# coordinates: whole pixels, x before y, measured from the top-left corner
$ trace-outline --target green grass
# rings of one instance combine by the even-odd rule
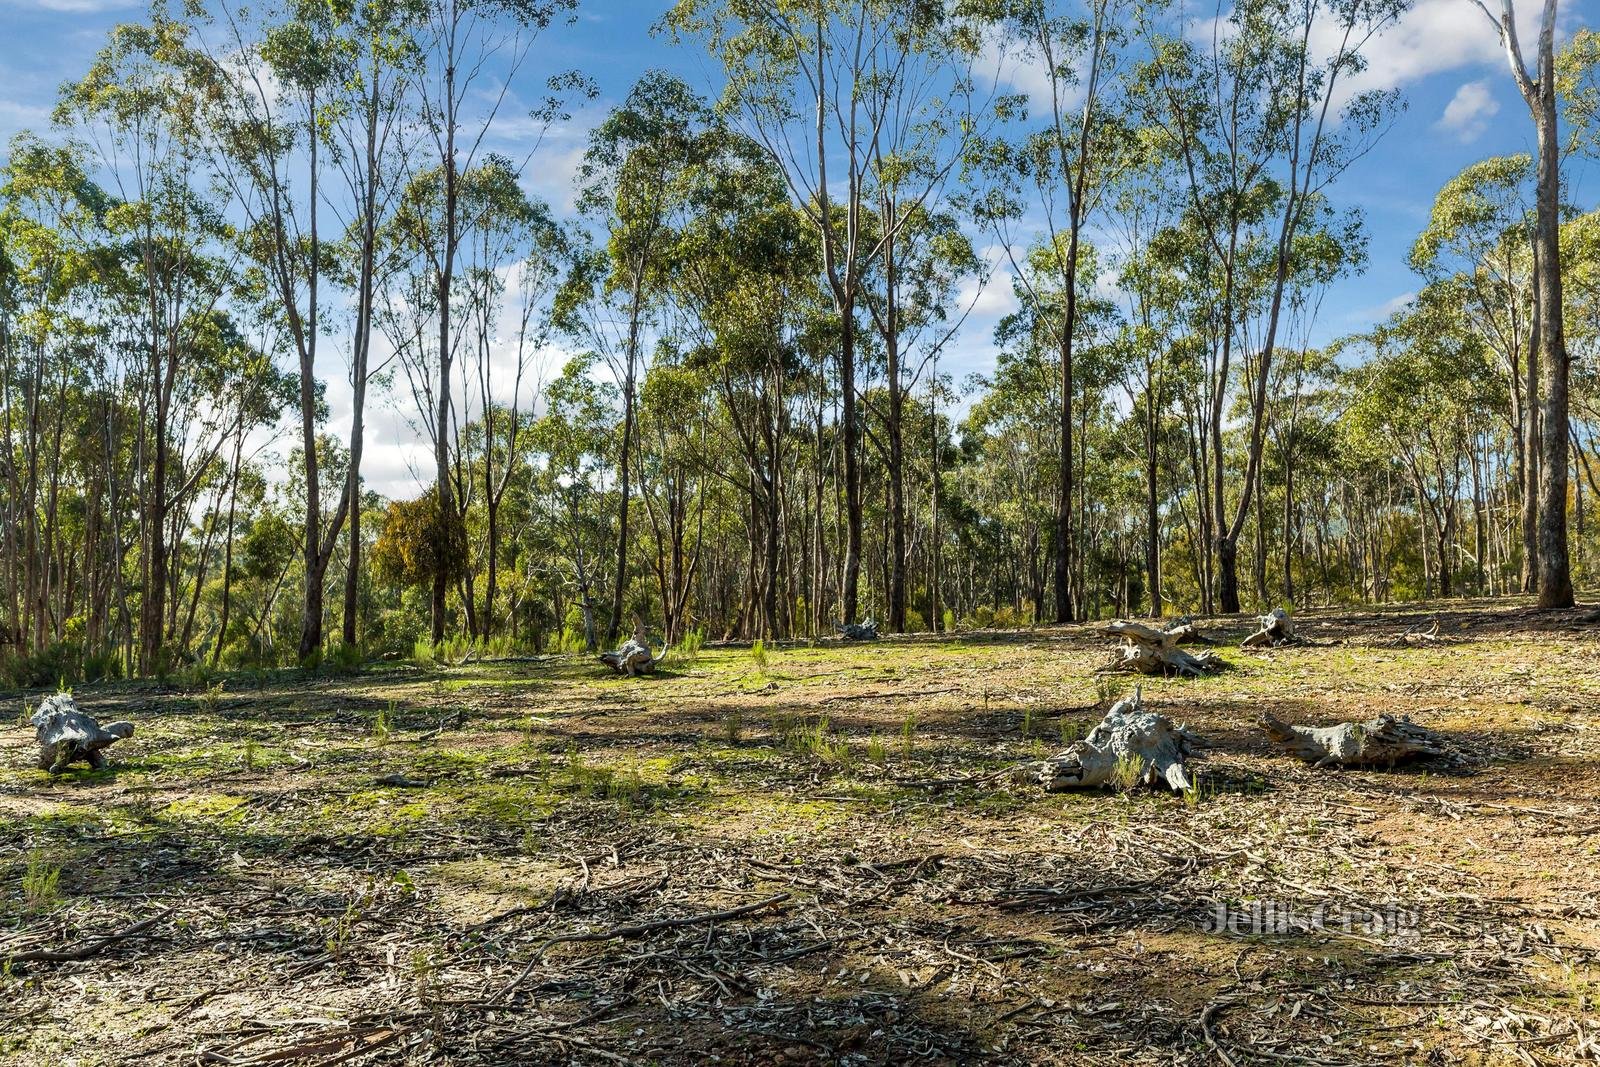
[[[832,732],[827,716],[823,716],[809,722],[802,718],[782,716],[773,722],[778,734],[780,747],[797,755],[812,757],[826,763],[846,765],[850,762],[851,755],[848,741]]]
[[[29,854],[22,878],[23,906],[27,913],[34,914],[51,909],[61,902],[60,883],[63,866],[55,856],[39,851],[34,851]]]
[[[1140,782],[1145,772],[1145,763],[1142,757],[1130,753],[1119,756],[1113,768],[1110,781],[1112,785],[1120,791],[1127,792]]]

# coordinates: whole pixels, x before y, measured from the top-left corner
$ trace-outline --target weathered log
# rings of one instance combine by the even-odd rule
[[[1241,648],[1270,647],[1300,643],[1301,639],[1297,636],[1293,620],[1286,610],[1276,607],[1269,613],[1258,618],[1259,629],[1242,641]]]
[[[1191,653],[1177,646],[1181,632],[1159,629],[1136,621],[1118,620],[1107,625],[1103,632],[1124,642],[1100,671],[1126,671],[1152,675],[1197,677],[1226,668],[1226,663],[1209,651]]]
[[[102,769],[106,764],[105,749],[115,742],[130,737],[134,731],[133,725],[125,721],[114,722],[103,726],[93,717],[79,710],[70,694],[58,693],[43,700],[30,719],[39,745],[39,767],[53,774],[63,773],[73,763],[86,762],[91,768]]]
[[[863,623],[840,624],[836,626],[836,630],[845,640],[858,641],[875,641],[879,638],[876,621],[870,618]]]
[[[1398,717],[1385,713],[1363,723],[1347,722],[1328,727],[1304,727],[1289,725],[1262,711],[1257,721],[1271,739],[1284,747],[1292,754],[1318,767],[1336,764],[1344,766],[1393,765],[1417,757],[1436,756],[1445,753],[1439,734],[1412,722],[1408,717]]]
[[[1162,785],[1174,791],[1186,790],[1192,784],[1184,762],[1201,743],[1198,737],[1164,716],[1143,709],[1141,693],[1136,689],[1134,695],[1115,704],[1088,735],[1054,757],[1022,768],[1023,778],[1043,785],[1047,791],[1055,792],[1113,784],[1127,788],[1137,784]]]

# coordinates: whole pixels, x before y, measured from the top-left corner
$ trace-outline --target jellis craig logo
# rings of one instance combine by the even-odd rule
[[[1239,934],[1289,934],[1314,930],[1322,930],[1371,936],[1395,937],[1415,932],[1419,925],[1418,913],[1393,905],[1372,908],[1350,907],[1324,903],[1310,909],[1279,901],[1263,900],[1240,905],[1217,901],[1207,918],[1207,932]]]

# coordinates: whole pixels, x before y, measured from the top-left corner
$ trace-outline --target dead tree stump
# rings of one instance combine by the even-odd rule
[[[104,750],[117,741],[130,737],[135,730],[131,722],[119,721],[102,726],[94,717],[79,710],[70,694],[60,693],[43,700],[30,719],[39,745],[39,767],[53,774],[63,773],[73,763],[86,762],[93,770],[106,767],[107,758]]]
[[[616,650],[599,654],[599,660],[617,673],[632,676],[652,673],[665,656],[665,649],[661,656],[653,656],[643,623],[639,622],[633,636]]]
[[[1241,648],[1270,647],[1301,643],[1302,639],[1297,635],[1292,617],[1283,608],[1275,608],[1270,613],[1258,617],[1259,629],[1241,642]]]
[[[1226,663],[1210,651],[1192,653],[1178,646],[1183,631],[1159,629],[1136,621],[1118,620],[1107,625],[1103,632],[1124,641],[1112,658],[1099,671],[1124,671],[1152,675],[1198,677],[1224,669]]]
[[[874,641],[878,639],[878,631],[876,621],[869,618],[863,623],[840,624],[836,626],[836,630],[845,640],[856,641]]]
[[[1114,705],[1086,737],[1050,759],[1023,767],[1023,779],[1036,782],[1052,793],[1111,784],[1126,788],[1139,784],[1160,785],[1177,792],[1192,786],[1184,761],[1201,745],[1200,739],[1166,717],[1143,709],[1139,690]]]
[[[1413,758],[1442,755],[1445,751],[1439,734],[1412,722],[1409,718],[1383,714],[1363,723],[1347,722],[1328,727],[1304,727],[1289,725],[1262,711],[1257,721],[1268,736],[1292,754],[1318,767],[1334,764],[1345,766],[1393,765]]]
[[[603,663],[612,668],[615,672],[629,676],[652,673],[660,661],[659,657],[653,656],[651,649],[634,639],[630,639],[616,650],[599,654],[598,658]]]

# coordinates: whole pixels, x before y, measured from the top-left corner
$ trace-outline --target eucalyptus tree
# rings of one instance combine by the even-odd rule
[[[708,543],[705,525],[713,459],[708,453],[714,409],[704,401],[713,387],[707,372],[691,366],[674,352],[659,356],[643,382],[639,396],[640,494],[654,543],[647,562],[655,578],[666,644],[675,644],[686,634],[692,597]]]
[[[186,62],[204,108],[200,116],[214,144],[210,158],[243,218],[239,239],[248,259],[267,281],[264,294],[283,321],[282,337],[291,345],[299,370],[299,425],[304,501],[302,543],[302,623],[297,652],[304,659],[320,652],[323,640],[325,577],[350,507],[352,486],[349,480],[325,523],[317,438],[321,392],[316,372],[322,332],[326,254],[323,234],[325,143],[344,75],[346,45],[335,6],[303,0],[286,0],[257,9],[236,10],[222,3],[217,27],[201,20],[194,30],[195,49]],[[210,42],[207,32],[216,32],[221,40]]]
[[[1528,155],[1491,157],[1470,165],[1444,185],[1435,198],[1429,221],[1411,248],[1409,262],[1437,291],[1451,291],[1489,351],[1493,352],[1509,387],[1508,421],[1521,506],[1522,554],[1521,589],[1532,593],[1537,582],[1540,448],[1539,443],[1539,360],[1535,315],[1535,286],[1527,190],[1534,163]]]
[[[998,25],[1004,43],[1013,45],[1019,60],[1032,63],[1044,78],[1048,98],[1038,121],[1017,145],[1001,145],[993,161],[1000,195],[991,194],[987,220],[993,225],[1024,295],[1037,306],[1054,308],[1038,320],[1050,330],[1059,361],[1058,422],[1059,454],[1053,573],[1054,618],[1062,623],[1076,615],[1072,578],[1077,549],[1072,523],[1076,486],[1074,440],[1074,349],[1079,333],[1080,258],[1084,227],[1101,198],[1108,179],[1124,161],[1117,147],[1124,139],[1115,98],[1116,72],[1127,42],[1121,21],[1129,5],[1123,0],[1089,0],[1070,9],[1051,0],[974,0],[973,8]],[[1042,222],[1044,234],[1038,243],[1057,250],[1051,257],[1022,258],[1019,238],[1009,224]],[[1038,266],[1050,272],[1041,278]]]
[[[1158,153],[1150,153],[1136,166],[1124,169],[1110,191],[1115,209],[1106,248],[1108,261],[1118,278],[1118,295],[1123,305],[1122,323],[1116,342],[1121,351],[1122,382],[1131,411],[1139,421],[1144,485],[1144,532],[1145,582],[1149,598],[1148,612],[1153,618],[1163,615],[1161,548],[1161,447],[1167,442],[1166,425],[1177,385],[1177,368],[1184,358],[1179,349],[1193,342],[1184,329],[1184,278],[1161,253],[1160,241],[1171,238],[1179,210],[1174,175]]]
[[[480,221],[462,207],[463,177],[480,164],[491,130],[510,97],[512,84],[525,65],[532,45],[550,26],[574,12],[578,0],[422,0],[421,61],[414,81],[423,125],[433,153],[423,166],[422,153],[408,154],[410,185],[414,201],[425,185],[433,207],[429,239],[414,246],[429,272],[436,341],[432,346],[433,396],[429,435],[434,449],[436,502],[442,528],[456,508],[451,481],[453,366],[459,343],[452,317],[458,254],[469,230]],[[586,89],[585,83],[569,75],[555,75],[550,82],[555,94],[531,113],[536,124],[546,125],[561,115],[568,94]],[[442,569],[433,578],[430,631],[435,644],[443,640],[448,582]],[[514,173],[520,176],[542,137],[537,137],[527,157],[509,160]]]
[[[460,446],[470,430],[498,433],[499,426],[475,421],[472,404],[475,397],[486,412],[497,406],[498,394],[492,378],[495,338],[503,323],[505,272],[532,247],[542,255],[550,252],[548,213],[523,194],[516,162],[498,153],[486,153],[474,167],[453,178],[454,193],[449,195],[442,168],[417,172],[407,183],[379,236],[383,251],[379,274],[383,284],[376,321],[389,339],[422,436],[446,459],[446,486],[439,509],[440,535],[464,522],[481,486],[490,494],[504,485],[493,473],[494,449],[483,452],[485,478]],[[473,584],[473,560],[444,577],[461,582],[462,603],[472,634],[480,633]],[[447,295],[437,291],[437,248],[452,242],[452,288]],[[457,388],[454,370],[441,379],[440,365],[454,367],[459,360],[469,360],[477,378],[476,389]],[[448,352],[441,356],[434,327],[443,315],[455,322]],[[521,370],[513,370],[518,393],[530,352],[526,333],[519,354]],[[451,241],[446,235],[452,215],[471,223]],[[534,270],[546,288],[555,264],[539,263]],[[462,312],[458,317],[441,308],[441,298]],[[431,594],[437,599],[440,572],[433,572]]]
[[[700,37],[723,66],[727,81],[721,105],[780,168],[792,197],[819,237],[822,278],[833,301],[837,332],[846,529],[840,591],[844,622],[857,620],[864,503],[857,379],[861,304],[867,273],[915,212],[924,208],[963,161],[965,145],[978,134],[981,103],[967,69],[980,41],[940,0],[813,0],[799,4],[772,4],[756,0],[677,0],[665,21],[675,35]],[[897,140],[888,154],[882,148],[898,116],[916,138],[937,129],[947,142],[922,162],[892,155],[916,142]],[[868,225],[885,192],[890,194],[887,224]],[[938,107],[937,123],[917,131]]]
[[[417,39],[423,0],[351,0],[333,6],[340,36],[338,93],[331,108],[330,148],[347,196],[343,215],[344,241],[356,266],[343,281],[355,292],[350,349],[351,418],[346,496],[349,517],[341,635],[346,646],[356,646],[363,533],[361,480],[367,391],[372,377],[382,371],[372,365],[372,343],[384,265],[380,236],[402,189],[406,170],[402,161],[413,145],[407,121],[411,114],[410,81],[422,53]]]
[[[672,258],[677,265],[675,294],[684,311],[681,328],[691,367],[707,375],[721,399],[722,412],[713,424],[728,434],[726,454],[740,457],[738,474],[724,473],[725,480],[744,489],[749,499],[749,573],[756,624],[750,633],[770,639],[784,636],[788,628],[784,610],[791,601],[780,594],[784,498],[791,445],[788,434],[796,379],[801,378],[809,313],[820,296],[816,284],[816,244],[803,218],[786,200],[782,178],[753,142],[734,134],[721,139],[720,151],[699,170],[691,196],[692,216],[675,236]]]
[[[1420,518],[1432,525],[1432,562],[1439,596],[1451,596],[1460,529],[1459,500],[1465,475],[1464,470],[1474,434],[1494,396],[1484,346],[1474,332],[1463,330],[1446,294],[1435,294],[1443,299],[1426,299],[1382,325],[1369,336],[1374,358],[1361,367],[1347,418],[1358,453],[1375,458],[1397,457],[1413,484]]]
[[[1213,327],[1217,354],[1210,389],[1214,545],[1221,611],[1238,612],[1237,541],[1250,514],[1262,459],[1268,382],[1295,264],[1296,238],[1337,179],[1370,150],[1386,129],[1398,99],[1393,92],[1367,91],[1347,96],[1344,85],[1366,63],[1362,51],[1398,18],[1407,0],[1295,0],[1289,3],[1241,3],[1205,30],[1185,15],[1175,36],[1162,36],[1146,23],[1152,56],[1138,82],[1150,106],[1145,115],[1162,128],[1182,162],[1193,221],[1220,273]],[[1222,432],[1234,350],[1244,340],[1250,320],[1255,320],[1251,374],[1245,384],[1249,410],[1246,461],[1229,519]],[[1246,276],[1250,251],[1265,251],[1268,266],[1260,288],[1252,294]]]
[[[110,201],[89,176],[80,150],[71,145],[51,145],[26,132],[13,139],[0,183],[0,443],[4,448],[4,526],[0,564],[5,567],[6,633],[35,653],[44,650],[52,617],[58,630],[72,611],[61,599],[59,568],[55,565],[64,480],[73,478],[64,450],[74,396],[87,389],[96,349],[110,339],[94,318],[97,288],[112,279],[101,224]]]
[[[141,575],[139,669],[150,672],[161,666],[170,579],[170,525],[177,507],[187,505],[208,464],[183,462],[186,442],[173,423],[190,413],[205,422],[206,396],[183,394],[201,349],[191,342],[226,294],[235,272],[224,257],[230,229],[206,186],[205,143],[197,121],[202,109],[190,83],[180,72],[189,54],[189,29],[157,5],[148,23],[117,26],[83,78],[64,87],[55,117],[85,140],[116,202],[104,215],[110,242],[123,244],[135,261],[143,364],[136,377],[147,422],[140,425]],[[190,458],[214,456],[222,435],[204,438],[198,425]]]
[[[865,290],[863,303],[878,333],[883,352],[886,395],[881,409],[876,409],[869,394],[862,399],[872,419],[867,423],[869,440],[875,441],[883,458],[888,486],[888,628],[898,633],[906,628],[909,517],[906,499],[906,406],[917,384],[959,332],[987,283],[987,271],[953,213],[921,209],[912,212],[899,222],[897,235],[885,243],[883,255]],[[879,191],[880,225],[894,225],[898,211],[893,190],[897,182]],[[961,286],[971,282],[972,296],[962,301]],[[876,171],[893,169],[883,160]]]
[[[1563,146],[1560,139],[1555,36],[1559,0],[1543,0],[1534,71],[1530,71],[1518,37],[1514,0],[1501,0],[1496,13],[1481,0],[1472,0],[1496,28],[1507,55],[1511,73],[1533,121],[1536,137],[1533,249],[1541,395],[1539,399],[1540,431],[1539,480],[1538,591],[1541,608],[1570,607],[1574,602],[1567,543],[1567,522],[1570,366],[1565,335],[1560,242]]]
[[[689,223],[695,184],[703,182],[727,143],[728,133],[707,104],[682,81],[662,72],[651,72],[636,84],[625,101],[593,131],[579,174],[579,208],[605,237],[604,246],[581,257],[562,297],[559,321],[564,329],[604,360],[620,390],[623,411],[618,454],[618,514],[613,587],[605,640],[614,642],[621,626],[628,581],[638,388],[647,368],[648,351],[674,271],[673,242],[676,231]]]
[[[554,518],[549,546],[567,563],[581,616],[585,649],[591,652],[597,650],[596,596],[604,587],[596,568],[609,534],[602,484],[608,475],[609,450],[607,446],[616,387],[594,379],[592,359],[582,356],[570,360],[545,388],[545,411],[530,430],[530,446],[545,459],[541,466],[529,469],[535,492],[548,501]]]
[[[482,220],[463,247],[463,278],[466,283],[464,326],[473,339],[467,361],[477,392],[476,448],[486,529],[484,608],[475,617],[475,632],[485,639],[494,636],[502,539],[501,511],[521,461],[526,412],[538,399],[527,395],[539,353],[549,335],[552,303],[568,253],[568,240],[545,204],[527,198],[508,166],[496,156],[474,174],[472,194],[463,201],[475,205],[480,198],[493,198],[494,206],[478,212]],[[474,477],[459,445],[456,457],[458,507],[465,513],[464,483]],[[508,364],[509,390],[500,378],[499,364]],[[464,590],[470,618],[473,592],[469,584]]]

